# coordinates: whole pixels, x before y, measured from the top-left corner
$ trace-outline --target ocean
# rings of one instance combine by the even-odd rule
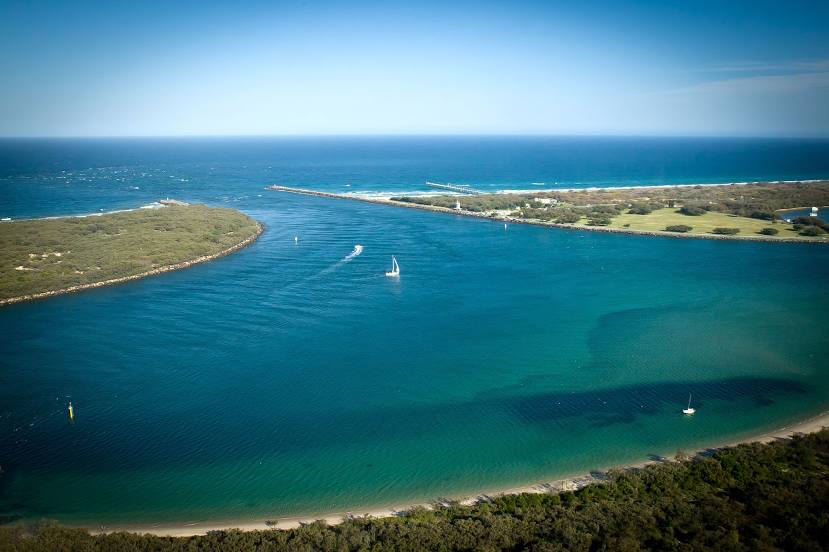
[[[612,138],[374,138],[100,139],[0,140],[0,216],[16,218],[90,213],[136,207],[167,197],[241,209],[267,225],[261,240],[236,254],[188,269],[121,285],[0,308],[0,515],[4,520],[48,518],[88,526],[260,519],[392,506],[537,482],[724,442],[775,428],[826,410],[829,405],[829,347],[825,327],[829,304],[823,276],[829,272],[829,248],[814,245],[666,239],[504,224],[414,210],[267,191],[265,185],[280,184],[341,192],[424,192],[426,180],[468,184],[487,190],[829,178],[829,141],[793,140]],[[384,277],[394,254],[402,267],[399,280]],[[680,414],[692,393],[695,417]],[[72,400],[76,420],[68,420],[66,406]]]

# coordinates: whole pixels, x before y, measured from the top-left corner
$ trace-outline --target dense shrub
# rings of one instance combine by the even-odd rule
[[[601,214],[592,214],[588,220],[588,225],[595,226],[605,226],[611,224],[611,217],[607,215]]]
[[[748,213],[748,217],[757,219],[762,220],[775,220],[775,214],[770,211],[765,211],[755,210]]]
[[[670,225],[665,228],[666,231],[671,232],[676,232],[683,233],[691,231],[693,227],[685,225]]]
[[[602,214],[611,215],[611,216],[620,214],[623,210],[621,206],[617,205],[594,205],[589,208],[589,214]]]
[[[690,204],[686,204],[679,209],[679,213],[690,216],[700,216],[706,213],[706,210],[702,206]]]
[[[578,213],[570,211],[568,212],[563,212],[559,214],[555,220],[555,222],[560,223],[575,223],[579,221],[581,217]]]
[[[713,234],[728,235],[733,235],[738,234],[740,230],[739,228],[725,227],[717,227],[712,230]]]
[[[824,229],[818,226],[809,226],[801,228],[799,234],[803,236],[809,236],[811,237],[823,235],[827,232]]]
[[[763,235],[777,235],[779,232],[779,230],[775,228],[767,227],[762,229],[759,233]]]
[[[821,228],[826,231],[829,231],[829,224],[817,217],[806,216],[804,217],[798,217],[792,220],[792,222],[796,227],[809,226],[816,226]]]
[[[632,203],[628,211],[628,213],[632,214],[645,215],[650,214],[653,210],[649,204],[640,202]]]
[[[703,201],[687,201],[679,208],[679,212],[685,215],[696,217],[703,215],[709,210],[711,206],[707,203]]]

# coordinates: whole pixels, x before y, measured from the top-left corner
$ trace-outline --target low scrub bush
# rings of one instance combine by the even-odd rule
[[[812,237],[819,236],[826,234],[826,231],[822,228],[818,226],[808,226],[801,229],[799,233],[802,236]]]
[[[692,205],[685,205],[679,209],[679,212],[684,215],[691,216],[700,216],[705,214],[706,210],[700,206]]]
[[[578,213],[572,212],[561,212],[554,221],[557,223],[575,223],[579,221],[581,217]]]
[[[601,214],[593,214],[588,220],[588,225],[595,226],[605,226],[611,224],[611,217],[607,215]]]

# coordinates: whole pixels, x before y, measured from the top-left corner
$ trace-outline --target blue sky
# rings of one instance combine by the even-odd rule
[[[0,0],[0,136],[319,134],[572,134],[781,136],[829,136],[829,2],[705,2],[602,2],[393,2],[157,2]]]

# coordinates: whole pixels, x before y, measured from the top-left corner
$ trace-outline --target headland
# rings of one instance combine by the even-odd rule
[[[128,210],[93,216],[67,217],[20,220],[0,223],[0,306],[121,283],[185,268],[230,254],[253,243],[263,231],[262,224],[236,210],[187,204],[173,200],[165,200],[162,208]]]

